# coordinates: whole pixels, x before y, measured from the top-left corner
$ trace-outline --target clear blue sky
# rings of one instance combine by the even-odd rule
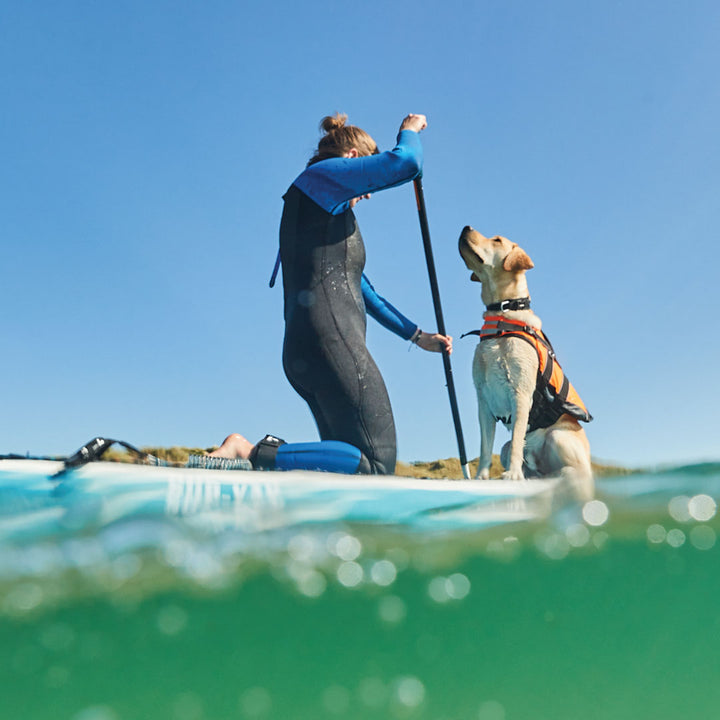
[[[308,409],[288,385],[281,368],[282,290],[266,287],[276,252],[282,194],[312,154],[322,116],[340,109],[389,149],[406,112],[426,113],[424,184],[446,323],[456,342],[453,365],[469,457],[479,453],[479,434],[470,368],[476,339],[458,337],[481,324],[480,294],[457,254],[457,236],[464,225],[508,236],[526,249],[537,266],[528,275],[533,301],[566,371],[596,419],[587,428],[595,458],[638,465],[719,459],[720,335],[716,330],[720,177],[720,6],[712,0],[563,1],[335,2],[37,2],[4,2],[0,14],[0,328],[0,452],[68,453],[97,433],[142,445],[212,445],[234,430],[256,440],[268,431],[295,442],[318,437]],[[368,342],[386,380],[395,411],[401,460],[430,459],[457,454],[440,357],[414,349],[370,321]],[[411,185],[376,195],[356,209],[368,251],[367,271],[377,290],[427,330],[435,322]],[[508,435],[500,429],[495,451]]]

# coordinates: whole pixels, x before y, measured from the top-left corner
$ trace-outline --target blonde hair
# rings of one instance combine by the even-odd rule
[[[320,123],[320,127],[325,133],[318,143],[318,148],[307,164],[308,166],[325,159],[342,156],[353,148],[357,150],[359,156],[367,156],[379,153],[377,145],[370,135],[360,128],[352,125],[346,125],[347,114],[336,113],[335,115],[324,117]]]

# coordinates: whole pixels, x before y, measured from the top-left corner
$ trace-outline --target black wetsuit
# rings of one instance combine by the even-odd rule
[[[396,433],[389,397],[382,377],[366,346],[366,310],[401,337],[408,339],[418,328],[392,306],[377,295],[363,275],[365,248],[354,214],[348,205],[350,199],[412,180],[420,172],[422,156],[417,133],[402,131],[395,150],[370,157],[349,159],[333,158],[309,167],[286,192],[280,232],[280,251],[282,260],[286,327],[283,351],[284,370],[292,385],[308,404],[315,418],[322,440],[342,441],[356,447],[361,454],[356,472],[393,474],[396,460]]]

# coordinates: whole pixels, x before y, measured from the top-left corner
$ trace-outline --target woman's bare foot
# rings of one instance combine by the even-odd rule
[[[225,438],[225,439],[219,448],[207,454],[210,456],[234,459],[239,458],[248,459],[254,447],[255,446],[240,434],[234,433]]]

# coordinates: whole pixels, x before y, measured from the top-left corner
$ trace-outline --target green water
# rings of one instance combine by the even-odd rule
[[[720,487],[720,467],[680,470],[668,488],[662,475],[638,480],[644,490],[605,496],[610,519],[601,524],[584,523],[580,508],[562,509],[541,523],[424,536],[378,527],[299,527],[228,547],[229,538],[195,538],[170,552],[144,547],[94,563],[92,551],[72,568],[44,568],[49,550],[25,549],[34,572],[5,577],[0,596],[1,717],[25,720],[181,720],[355,718],[412,718],[432,720],[662,720],[666,718],[716,718],[720,712],[720,548],[711,487]],[[686,510],[692,496],[706,501],[692,518]],[[203,570],[216,556],[223,559],[213,572]],[[139,524],[125,529],[131,536],[148,530]]]

